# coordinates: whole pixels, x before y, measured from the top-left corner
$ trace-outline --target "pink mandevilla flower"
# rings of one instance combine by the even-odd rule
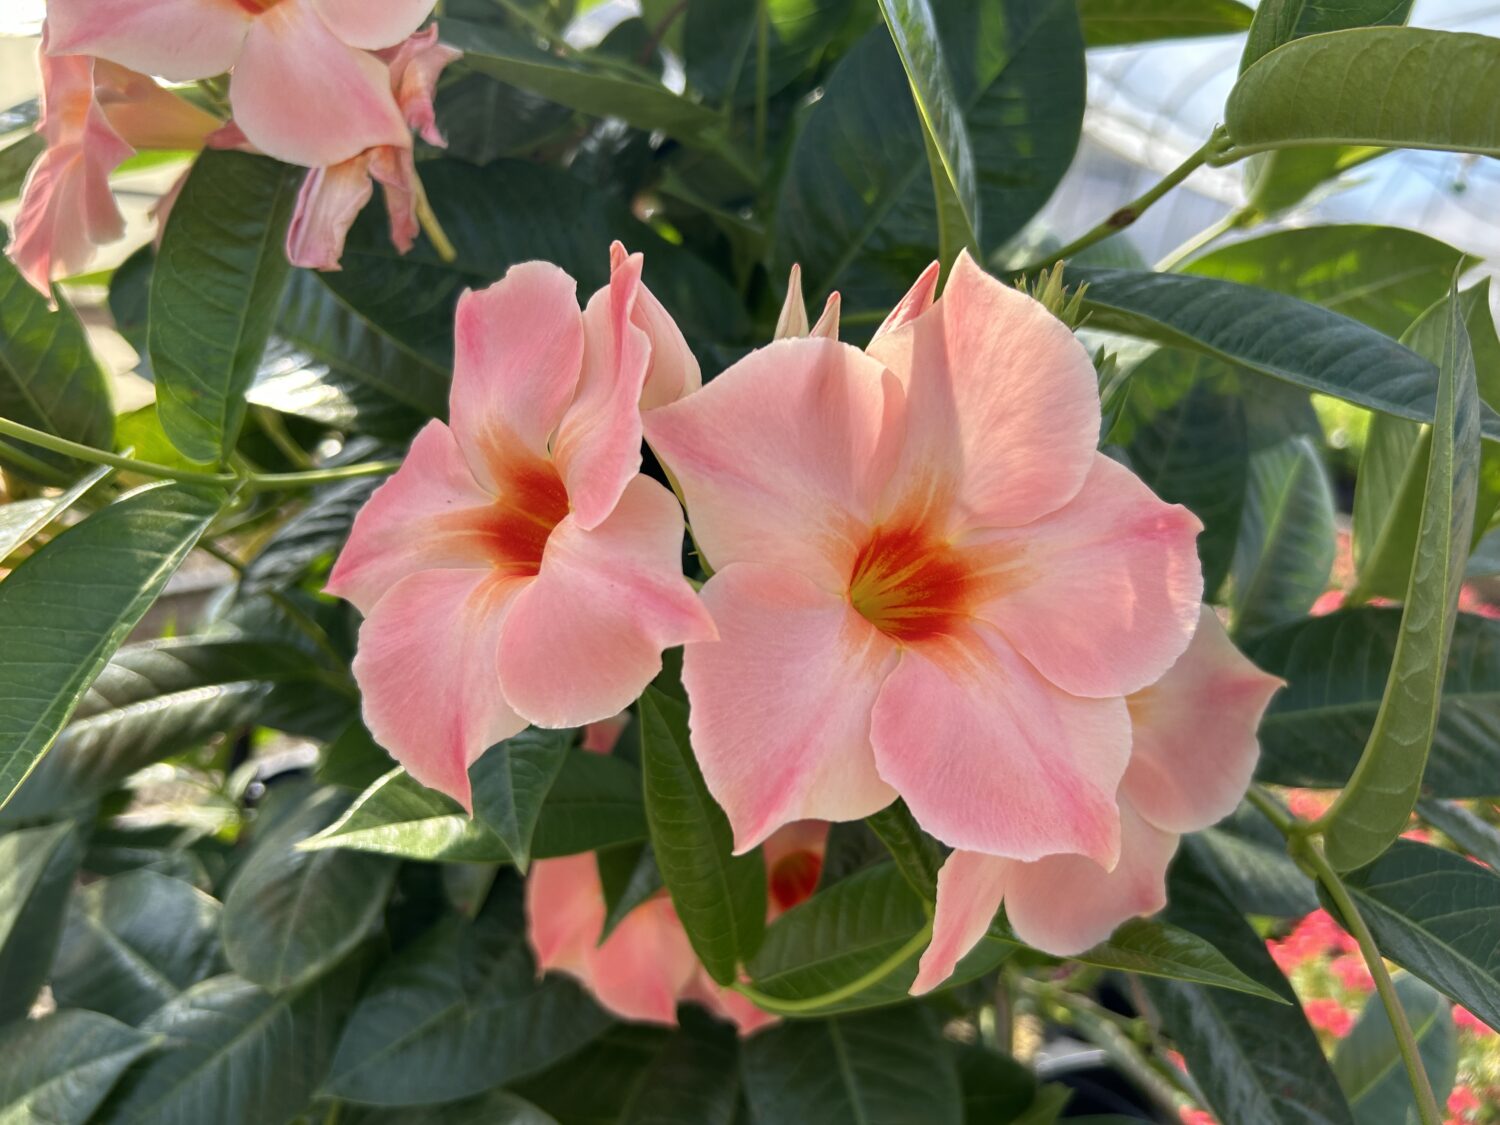
[[[954,847],[1020,860],[1077,852],[1113,869],[1120,852],[1121,814],[1115,797],[1131,753],[1127,695],[1153,683],[1179,658],[1198,624],[1201,577],[1193,542],[1201,524],[1186,509],[1161,503],[1131,472],[1096,452],[1100,410],[1093,365],[1070,331],[1037,302],[993,280],[964,255],[935,304],[936,269],[926,272],[878,331],[866,354],[827,338],[785,339],[753,352],[691,398],[646,415],[646,436],[683,488],[698,544],[717,573],[703,591],[723,640],[687,646],[684,677],[692,702],[692,733],[709,787],[726,811],[743,852],[791,820],[861,818],[902,795],[923,827]]]
[[[374,181],[383,186],[392,242],[403,254],[410,250],[418,230],[418,204],[422,188],[417,176],[410,137],[403,145],[379,144],[339,164],[312,169],[304,181],[287,237],[287,257],[294,265],[323,270],[338,270],[347,232],[372,195]],[[391,90],[409,126],[434,146],[445,147],[446,142],[436,125],[433,102],[436,83],[443,69],[462,53],[437,42],[438,28],[433,24],[394,49],[379,53],[388,66]]]
[[[607,913],[595,855],[590,853],[535,862],[526,887],[528,933],[541,970],[563,971],[579,979],[606,1008],[625,1019],[674,1024],[679,1001],[695,1001],[736,1025],[746,1035],[776,1020],[736,992],[719,986],[700,965],[666,891],[660,891],[626,915],[601,945],[599,941]],[[829,826],[819,822],[800,822],[783,827],[766,840],[763,850],[768,876],[768,921],[812,895],[821,871]]]
[[[198,149],[219,124],[215,118],[157,85],[149,77],[108,62],[77,55],[48,55],[41,55],[41,116],[37,127],[47,147],[28,172],[8,254],[27,281],[44,294],[50,292],[50,281],[83,272],[93,261],[97,247],[122,237],[124,221],[110,187],[110,174],[137,149]],[[44,26],[43,44],[50,42],[50,30]]]
[[[667,401],[699,385],[699,370],[674,323],[640,281],[642,258],[615,246],[610,281],[579,313],[574,280],[555,266],[535,261],[514,266],[498,284],[460,298],[456,322],[456,357],[448,426],[434,420],[419,433],[402,468],[363,507],[328,582],[328,590],[352,602],[365,614],[354,666],[370,731],[416,779],[469,805],[468,767],[487,747],[527,726],[573,727],[611,717],[632,703],[659,669],[664,648],[714,637],[714,624],[681,572],[682,513],[669,491],[640,473],[640,402]]]
[[[312,167],[335,165],[377,145],[403,145],[407,128],[392,92],[387,66],[368,52],[397,46],[419,27],[435,5],[432,0],[50,0],[51,53],[92,55],[175,81],[204,79],[232,70],[228,95],[235,120],[254,147],[279,159]]]
[[[1165,874],[1183,833],[1205,828],[1233,812],[1248,785],[1258,756],[1256,730],[1263,711],[1282,681],[1260,671],[1232,645],[1213,610],[1204,606],[1191,645],[1160,681],[1127,697],[1133,737],[1131,758],[1118,794],[1122,829],[1120,859],[1112,871],[1082,855],[1053,855],[1028,863],[969,851],[954,851],[940,872],[933,939],[923,957],[913,992],[924,992],[945,980],[959,959],[980,940],[1003,899],[1011,927],[1027,943],[1058,955],[1074,955],[1105,939],[1117,925],[1131,916],[1153,913],[1166,904]]]

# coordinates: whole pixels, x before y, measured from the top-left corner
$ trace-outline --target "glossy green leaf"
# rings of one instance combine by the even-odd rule
[[[1011,1125],[1027,1120],[1024,1116],[1035,1104],[1039,1093],[1037,1080],[1032,1072],[1009,1055],[1001,1054],[981,1044],[962,1045],[957,1051],[957,1062],[964,1101],[964,1120],[967,1125]]]
[[[1385,155],[1391,150],[1369,146],[1315,146],[1303,148],[1274,150],[1253,155],[1243,163],[1248,205],[1259,216],[1274,217],[1300,204],[1326,185],[1330,191],[1351,172],[1372,160]]]
[[[223,498],[217,493],[171,485],[142,489],[61,533],[0,582],[0,806],[4,805],[52,745],[91,682],[158,595],[218,511]]]
[[[1399,337],[1416,318],[1447,295],[1456,269],[1472,260],[1460,250],[1419,232],[1370,224],[1337,224],[1291,228],[1239,241],[1198,256],[1182,268],[1188,273],[1269,289],[1319,305],[1362,322],[1391,337]]]
[[[1110,329],[1200,351],[1301,387],[1376,410],[1417,421],[1432,421],[1439,375],[1434,364],[1365,325],[1344,316],[1282,294],[1212,278],[1134,270],[1070,269],[1069,283],[1088,283],[1084,304],[1093,328]],[[1482,430],[1490,439],[1500,439],[1500,414],[1483,409]]]
[[[69,892],[83,851],[82,839],[72,825],[64,823],[13,832],[0,836],[0,982],[0,1025],[26,1016],[50,969],[62,930]]]
[[[1253,809],[1244,807],[1221,825],[1186,836],[1182,846],[1192,854],[1195,864],[1210,877],[1235,906],[1244,913],[1276,917],[1301,918],[1319,906],[1314,883],[1287,854],[1283,837]]]
[[[849,0],[768,0],[764,5],[751,5],[732,0],[698,0],[688,6],[682,18],[682,50],[689,87],[715,102],[731,96],[736,104],[753,104],[762,81],[758,69],[758,8],[765,10],[766,68],[763,83],[767,96],[775,96],[795,80],[818,56],[828,52],[832,40],[846,25],[856,5]]]
[[[866,823],[882,841],[907,883],[926,902],[936,902],[938,874],[946,857],[938,842],[922,830],[903,800],[898,799],[888,807],[865,818]]]
[[[1242,72],[1270,51],[1291,41],[1310,35],[1364,26],[1399,25],[1405,21],[1412,6],[1412,0],[1266,0],[1258,5],[1249,32],[1240,67]]]
[[[92,1009],[135,1026],[187,988],[210,975],[219,958],[218,935],[220,903],[188,883],[145,868],[90,883],[73,896],[50,981],[54,996],[59,1006]]]
[[[426,419],[446,417],[448,410],[448,370],[408,348],[383,329],[345,304],[324,282],[324,275],[305,270],[293,270],[254,382],[244,395],[250,402],[337,428],[402,442],[413,435]]]
[[[156,1039],[103,1015],[84,1011],[63,1011],[0,1029],[0,1056],[6,1063],[0,1070],[0,1120],[10,1125],[85,1125],[123,1072],[156,1044]]]
[[[1364,594],[1403,598],[1409,583],[1424,499],[1432,442],[1431,429],[1387,416],[1372,417],[1361,456],[1354,500],[1353,553],[1358,575],[1358,587]],[[1489,309],[1488,279],[1457,296],[1474,355],[1477,385],[1482,400],[1500,399],[1500,344]],[[1402,338],[1403,343],[1434,362],[1441,362],[1448,317],[1447,301],[1440,301],[1423,312]],[[1476,532],[1487,525],[1500,499],[1500,450],[1482,448],[1474,522]]]
[[[1370,740],[1349,782],[1328,813],[1325,846],[1330,864],[1345,871],[1371,861],[1404,831],[1418,797],[1428,753],[1435,735],[1456,611],[1472,531],[1480,456],[1479,407],[1474,364],[1457,297],[1451,299],[1441,369],[1441,382],[1416,551],[1388,684]]]
[[[814,304],[833,288],[842,292],[845,323],[877,323],[932,259],[938,233],[921,123],[899,55],[884,28],[873,28],[839,60],[794,142],[780,190],[773,244],[774,273],[781,276],[797,261]],[[1083,41],[1073,0],[1005,0],[981,5],[947,2],[933,3],[938,36],[972,151],[982,246],[987,252],[1011,238],[1044,204],[1072,160],[1080,133],[1084,98]]]
[[[679,139],[692,139],[722,124],[717,113],[656,83],[586,59],[560,58],[538,50],[528,42],[501,29],[463,20],[445,18],[442,25],[443,41],[464,51],[465,66],[589,115],[619,118],[640,129],[660,130]]]
[[[879,0],[879,7],[906,74],[923,132],[939,223],[940,259],[947,270],[964,247],[976,252],[980,244],[980,215],[973,153],[965,121],[944,54],[936,17],[931,0]]]
[[[108,1125],[258,1125],[289,1121],[305,1110],[328,1069],[341,1026],[352,1005],[358,976],[349,967],[328,975],[300,990],[276,997],[231,974],[203,981],[167,1003],[141,1029],[164,1037],[163,1049],[124,1079],[99,1120]]]
[[[1304,615],[1326,588],[1336,553],[1336,527],[1332,491],[1317,448],[1307,437],[1294,437],[1250,455],[1246,496],[1228,582],[1232,631],[1247,636]]]
[[[1500,947],[1493,938],[1500,929],[1500,877],[1462,856],[1441,849],[1400,840],[1372,864],[1348,874],[1344,879],[1382,954],[1463,1005],[1492,1027],[1500,1027]]]
[[[742,1070],[754,1125],[780,1125],[787,1122],[816,1122],[820,1125],[906,1125],[919,1121],[927,1125],[962,1125],[963,1101],[954,1059],[933,1018],[921,1010],[890,1010],[783,1024],[753,1037],[744,1044]]]
[[[323,790],[255,841],[252,850],[237,873],[225,899],[222,921],[224,954],[230,966],[243,977],[276,993],[291,989],[325,972],[358,945],[379,921],[395,875],[395,862],[386,857],[339,849],[306,851],[295,846],[334,822],[343,810],[347,797],[335,790]]]
[[[246,566],[240,584],[241,594],[251,595],[292,585],[320,563],[329,565],[348,537],[355,516],[381,482],[381,478],[358,478],[318,490],[305,507],[280,525]]]
[[[297,649],[274,643],[185,637],[128,645],[117,651],[87,691],[53,749],[26,780],[0,815],[0,824],[78,810],[121,784],[130,774],[164,758],[198,745],[217,734],[257,722],[268,725],[276,718],[264,709],[276,683],[317,683],[323,691],[348,693],[350,688],[336,683],[309,657]]]
[[[693,1011],[684,1017],[682,1027],[663,1045],[631,1099],[620,1107],[618,1125],[663,1125],[673,1122],[690,1122],[694,1125],[735,1125],[741,1096],[740,1086],[738,1036],[732,1027]]]
[[[653,1063],[663,1052],[670,1037],[666,1029],[642,1024],[622,1024],[613,1026],[561,1062],[536,1075],[513,1084],[513,1089],[557,1118],[564,1125],[614,1125],[642,1093],[651,1076]]]
[[[56,311],[49,309],[47,300],[26,282],[9,259],[0,254],[0,416],[96,448],[112,448],[113,430],[112,411],[104,375],[93,355],[81,323],[71,307],[61,300]],[[74,476],[86,470],[67,457],[28,447],[26,453]]]
[[[188,457],[199,462],[222,462],[234,448],[245,411],[244,394],[254,380],[289,271],[284,242],[299,184],[299,172],[292,167],[266,158],[233,151],[208,150],[198,157],[170,212],[152,274],[148,343],[162,425],[175,445]]]
[[[628,844],[599,850],[595,856],[604,897],[606,913],[599,940],[603,942],[629,913],[663,888],[663,879],[650,843],[638,845]]]
[[[1417,1108],[1388,1014],[1379,999],[1372,994],[1352,1031],[1339,1043],[1331,1063],[1359,1125],[1403,1125],[1416,1118]],[[1421,1059],[1438,1104],[1444,1103],[1454,1083],[1457,1061],[1457,1041],[1448,1001],[1418,978],[1399,974],[1394,980],[1395,991],[1419,1048]]]
[[[496,1089],[472,1098],[432,1106],[389,1109],[347,1105],[340,1115],[340,1120],[350,1125],[557,1125],[555,1119],[523,1099],[505,1090]]]
[[[85,494],[114,470],[106,466],[101,466],[82,478],[75,484],[58,496],[16,501],[0,506],[0,562],[40,532],[75,504]]]
[[[1163,40],[1234,34],[1246,31],[1250,26],[1254,11],[1238,0],[1078,0],[1086,44],[1090,48],[1128,45]]]
[[[1225,124],[1236,154],[1274,149],[1335,144],[1449,150],[1500,156],[1500,123],[1490,111],[1493,71],[1500,62],[1500,40],[1477,34],[1410,28],[1375,27],[1336,31],[1305,37],[1279,47],[1248,67],[1230,93],[1225,110]]]
[[[1191,930],[1156,919],[1133,918],[1120,925],[1109,939],[1074,958],[1082,963],[1154,977],[1245,993],[1279,1003],[1283,1002],[1278,991],[1247,975],[1209,941]]]
[[[649,687],[640,700],[642,743],[641,759],[647,817],[656,861],[675,908],[701,962],[715,980],[726,985],[736,980],[738,967],[759,949],[765,928],[766,898],[765,862],[758,852],[732,856],[733,835],[727,818],[710,795],[689,744],[686,706]]]
[[[1496,870],[1500,870],[1500,829],[1457,802],[1431,799],[1418,802],[1418,813],[1426,822],[1439,830],[1465,852]]]
[[[491,748],[473,768],[475,812],[479,820],[499,837],[517,867],[524,873],[530,862],[532,840],[546,800],[574,740],[573,732],[530,728]]]
[[[1218,1120],[1269,1125],[1354,1125],[1354,1118],[1288,983],[1273,963],[1262,940],[1188,855],[1181,855],[1169,875],[1167,920],[1213,944],[1253,979],[1282,998],[1283,1004],[1230,990],[1150,977],[1143,982],[1166,1032],[1186,1060],[1191,1074]]]
[[[1257,776],[1278,784],[1326,788],[1342,786],[1352,773],[1372,733],[1400,632],[1400,610],[1369,607],[1339,612],[1285,626],[1248,642],[1247,652],[1260,667],[1289,681],[1273,699],[1258,731],[1263,752]],[[1500,773],[1500,623],[1462,613],[1456,619],[1443,690],[1443,700],[1423,782],[1423,792],[1438,797],[1489,796]]]
[[[45,138],[40,133],[30,132],[0,149],[0,201],[10,201],[18,196],[31,166],[46,148]]]
[[[584,1046],[603,1031],[610,1020],[569,977],[552,976],[539,980],[525,934],[517,889],[494,894],[477,921],[447,918],[384,964],[365,991],[344,1032],[324,1091],[331,1096],[380,1106],[423,1105],[469,1097],[547,1067]]]

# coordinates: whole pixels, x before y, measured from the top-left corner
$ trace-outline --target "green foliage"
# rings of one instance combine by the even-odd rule
[[[84,1125],[126,1068],[156,1045],[153,1037],[97,1013],[66,1010],[38,1020],[18,1023],[0,1030],[0,1056],[7,1062],[0,1076],[0,1119],[19,1122],[43,1121],[56,1125]]]
[[[1377,1001],[1368,1002],[1352,1032],[1340,1043],[1331,1063],[1359,1125],[1402,1125],[1416,1109],[1412,1092],[1404,1074],[1395,1035],[1384,1007]],[[1447,1000],[1416,977],[1402,975],[1394,981],[1396,993],[1420,1047],[1422,1062],[1439,1100],[1445,1100],[1453,1084],[1457,1058],[1456,1034]]]

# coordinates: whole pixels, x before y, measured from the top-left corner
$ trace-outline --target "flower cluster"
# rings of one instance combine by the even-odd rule
[[[347,230],[377,181],[385,187],[393,241],[403,252],[411,247],[423,199],[413,157],[413,129],[434,146],[444,142],[434,122],[433,99],[438,75],[459,53],[438,43],[435,25],[418,32],[435,0],[395,0],[372,5],[344,0],[51,0],[43,33],[41,115],[37,126],[47,146],[28,174],[9,255],[26,279],[45,294],[51,282],[86,270],[97,247],[122,237],[123,220],[110,188],[110,174],[138,150],[195,151],[205,146],[242,148],[310,168],[288,237],[287,253],[294,265],[336,269]],[[229,121],[155,79],[190,83],[226,74]]]
[[[611,281],[579,313],[571,280],[552,266],[528,262],[460,303],[450,424],[429,423],[402,468],[362,510],[328,586],[366,613],[355,666],[371,731],[419,779],[468,803],[467,766],[490,744],[529,723],[560,728],[596,722],[630,705],[658,670],[662,649],[682,643],[693,749],[741,853],[775,843],[800,823],[860,819],[902,798],[923,828],[952,850],[940,874],[934,932],[912,991],[938,986],[1005,905],[1011,928],[1035,947],[1066,956],[1104,939],[1121,921],[1163,905],[1165,872],[1180,837],[1228,815],[1243,795],[1257,756],[1255,726],[1279,682],[1241,657],[1202,598],[1194,515],[1158,499],[1131,471],[1097,451],[1101,412],[1093,364],[1070,330],[1035,300],[1003,285],[961,255],[940,298],[936,265],[922,275],[863,350],[839,342],[836,299],[811,331],[795,284],[776,339],[701,386],[698,368],[670,317],[641,282],[641,259],[614,247]],[[532,898],[569,906],[533,912],[534,928],[573,918],[565,932],[533,930],[543,963],[566,967],[605,994],[619,963],[682,940],[665,899],[595,949],[604,909],[591,857],[538,870]],[[640,472],[643,435],[683,500],[708,580],[697,596],[680,572],[681,512],[669,491]],[[652,985],[652,1018],[667,1018],[667,1000],[702,994],[687,976]]]

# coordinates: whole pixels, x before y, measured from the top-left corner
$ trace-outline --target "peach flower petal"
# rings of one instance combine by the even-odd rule
[[[678,998],[683,994],[698,970],[697,959],[669,898],[662,895],[642,903],[623,918],[603,944],[587,949],[584,955],[588,986],[603,1006],[625,1019],[675,1025]]]
[[[1284,681],[1260,671],[1232,644],[1213,609],[1203,606],[1195,635],[1185,653],[1158,682],[1128,697],[1134,738],[1132,756],[1122,791],[1146,819],[1164,830],[1180,833],[1201,830],[1234,812],[1249,786],[1258,757],[1257,728],[1268,703]]]
[[[930,991],[950,977],[958,963],[981,940],[1002,903],[1011,873],[1018,865],[1014,861],[977,852],[958,850],[948,856],[939,872],[932,938],[920,961],[918,974],[910,989],[911,995],[920,995]]]
[[[136,71],[178,82],[212,77],[231,69],[239,56],[253,17],[244,6],[223,0],[50,0],[47,7],[48,53],[91,55],[119,63]]]
[[[394,47],[416,31],[434,8],[434,0],[311,0],[311,4],[334,35],[351,46],[368,50]]]
[[[954,267],[942,297],[926,311],[873,341],[868,352],[900,377],[907,390],[907,437],[890,507],[937,502],[951,507],[958,526],[1019,527],[1059,508],[1076,494],[1093,464],[1101,419],[1095,370],[1087,352],[1065,325],[1037,302],[988,276],[963,252]]]
[[[380,145],[408,146],[410,134],[391,91],[388,67],[372,55],[349,46],[334,35],[305,0],[283,0],[253,20],[231,77],[229,95],[236,123],[255,148],[277,159],[310,167],[334,165]]]
[[[666,405],[701,389],[702,379],[699,365],[675,321],[647,286],[643,283],[639,286],[632,314],[633,324],[647,335],[651,346],[651,356],[639,404],[642,411]],[[623,245],[616,240],[610,250],[612,272],[622,267],[627,258],[641,258],[640,254],[628,255]]]
[[[876,699],[871,730],[879,776],[904,798],[922,827],[950,846],[1020,859],[1035,859],[1054,853],[1077,851],[1111,867],[1119,855],[1116,791],[1128,763],[1130,744],[1128,713],[1123,699],[1084,699],[1061,692],[987,627],[977,626],[938,644],[907,647]]]
[[[720,641],[688,645],[684,654],[683,680],[693,704],[689,717],[694,749],[708,786],[733,827],[736,853],[751,849],[782,826],[803,819],[844,820],[860,818],[888,805],[897,795],[877,774],[870,742],[870,714],[881,682],[895,658],[895,647],[838,598],[789,570],[738,562],[716,574],[703,588],[702,599],[718,626]]]
[[[435,420],[428,423],[414,441],[400,469],[380,486],[357,514],[350,535],[333,568],[325,591],[349,601],[368,616],[380,598],[397,582],[410,574],[429,569],[471,569],[488,572],[492,564],[490,545],[481,531],[483,516],[494,507],[494,497],[475,482],[448,427]]]
[[[1194,542],[1202,523],[1185,508],[1160,502],[1133,473],[1101,454],[1095,454],[1084,485],[1064,507],[1021,528],[984,532],[975,539],[1005,557],[1008,572],[1003,592],[977,609],[977,615],[993,624],[1043,675],[1067,692],[1092,697],[1123,696],[1159,679],[1183,652],[1198,624],[1202,576]]]
[[[872,346],[883,337],[903,327],[927,311],[934,302],[941,273],[940,263],[934,260],[920,275],[909,290],[891,311],[873,335],[871,341]]]
[[[746,356],[693,395],[644,416],[646,437],[684,492],[697,545],[716,571],[741,561],[782,566],[807,576],[829,591],[842,590],[898,450],[900,435],[900,390],[892,376],[856,349],[830,340],[798,338],[779,341]]]
[[[376,604],[361,627],[353,669],[362,694],[364,720],[372,736],[418,781],[451,796],[467,809],[472,808],[468,769],[489,746],[521,731],[527,724],[507,705],[497,684],[495,656],[506,612],[521,583],[498,572],[473,570],[424,570],[401,579]]]
[[[558,524],[547,543],[539,575],[514,599],[500,643],[499,668],[502,688],[511,707],[539,726],[570,727],[610,718],[633,702],[661,668],[661,651],[680,644],[711,639],[716,635],[707,611],[680,572],[681,511],[671,494],[655,482],[638,475],[627,485],[615,510],[596,528],[585,531],[571,515]]]

